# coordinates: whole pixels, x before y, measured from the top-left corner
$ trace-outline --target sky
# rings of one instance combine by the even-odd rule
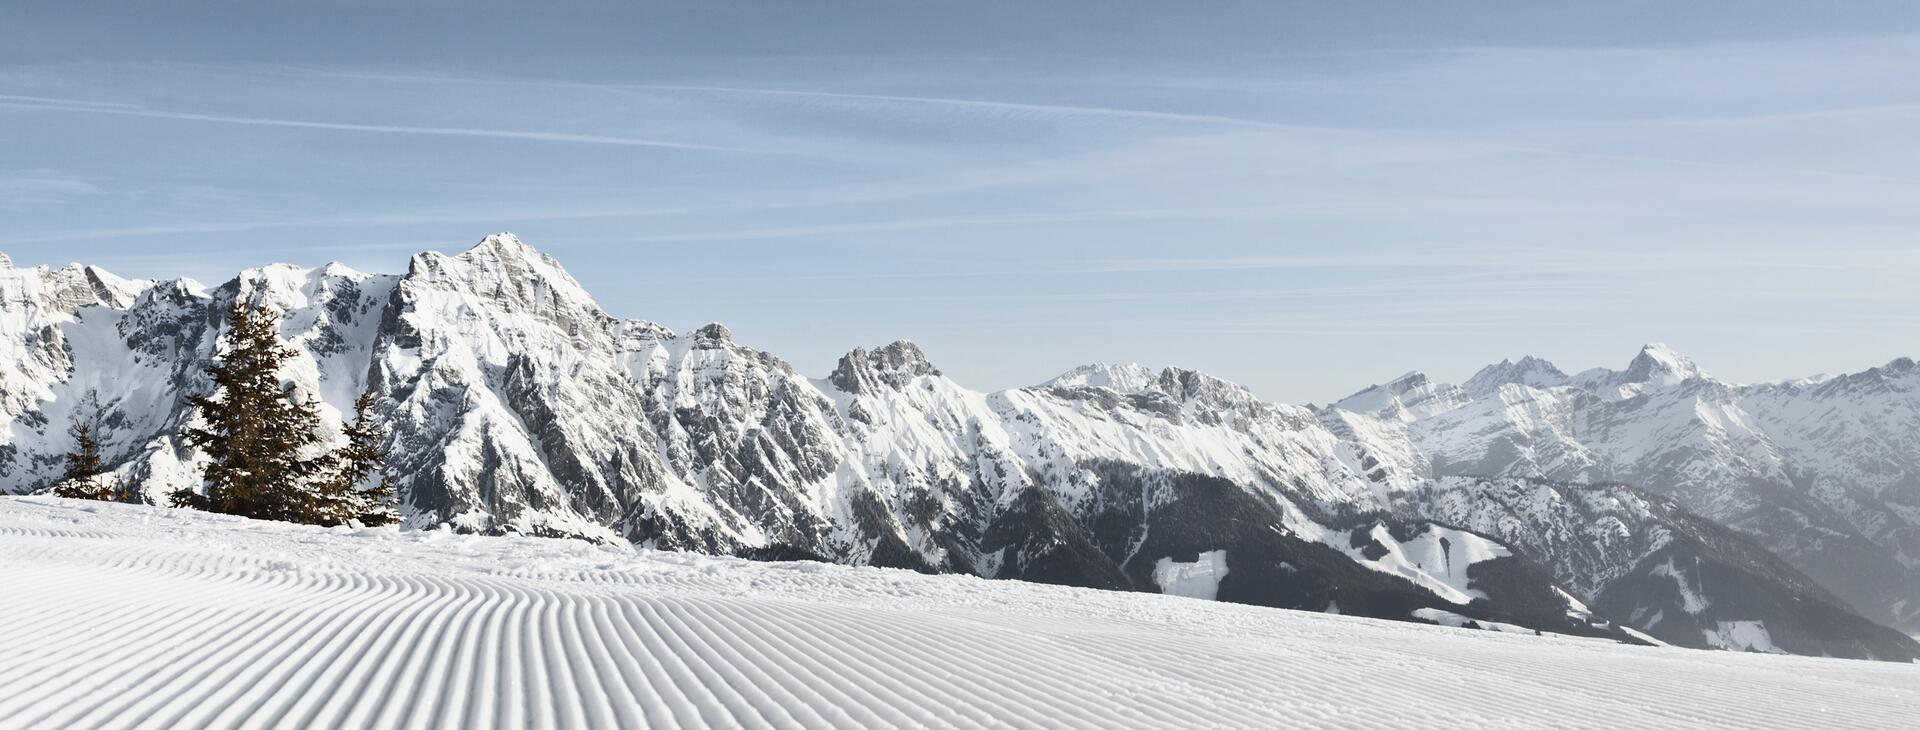
[[[1100,361],[1194,368],[1236,381],[1273,400],[1322,403],[1415,369],[1455,383],[1500,358],[1544,356],[1568,371],[1626,364],[1644,342],[1664,341],[1722,379],[1747,382],[1865,369],[1920,350],[1920,5],[1909,2],[1317,3],[1267,2],[676,2],[668,3],[312,2],[83,3],[0,0],[0,249],[21,265],[92,263],[126,276],[224,282],[244,268],[277,262],[401,273],[414,252],[463,250],[489,233],[508,230],[562,262],[609,312],[688,330],[710,321],[818,376],[850,348],[912,338],[957,382],[982,390],[1035,384],[1078,364]]]

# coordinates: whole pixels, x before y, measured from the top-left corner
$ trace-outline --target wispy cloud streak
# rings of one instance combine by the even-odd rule
[[[857,101],[871,101],[946,106],[1073,116],[1091,116],[1143,120],[1200,123],[1253,129],[1274,130],[1351,131],[1343,129],[1277,122],[1220,115],[1090,106],[1030,103],[960,98],[875,94],[712,86],[649,84],[621,84],[620,88],[660,91],[672,91]]]
[[[722,152],[745,152],[750,150],[734,147],[633,137],[557,132],[510,130],[476,128],[352,123],[162,110],[112,102],[13,95],[0,95],[0,106],[53,111],[242,125],[361,132],[504,139],[579,144],[608,145]]]
[[[298,216],[258,220],[189,222],[67,230],[7,237],[7,243],[31,244],[130,238],[165,235],[238,232],[332,226],[401,225],[432,223],[511,222],[550,221],[664,215],[682,212],[677,209],[617,208],[551,209],[542,211],[483,209],[423,210],[368,214],[348,214],[336,216]]]

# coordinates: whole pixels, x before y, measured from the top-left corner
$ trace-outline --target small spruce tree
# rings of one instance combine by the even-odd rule
[[[66,455],[66,469],[53,491],[59,497],[112,501],[122,497],[103,478],[105,469],[97,440],[93,436],[93,430],[90,423],[76,419],[69,431],[75,442],[74,450]]]
[[[228,330],[222,335],[227,352],[207,370],[215,385],[215,393],[190,397],[200,416],[200,424],[183,430],[186,441],[212,457],[203,472],[208,487],[204,495],[184,491],[173,494],[173,504],[262,519],[308,522],[313,500],[306,483],[328,465],[328,455],[310,456],[319,443],[317,404],[311,399],[303,399],[281,384],[281,366],[295,354],[278,340],[278,314],[266,308],[257,310],[237,299],[228,314]]]
[[[368,526],[386,525],[398,521],[391,482],[381,471],[390,453],[383,444],[388,433],[375,419],[373,411],[375,397],[370,386],[355,402],[353,420],[342,427],[346,442],[331,453],[332,471],[313,489],[315,498],[312,513],[306,521],[326,525],[354,522]],[[360,487],[368,478],[381,473],[378,484],[364,490]]]

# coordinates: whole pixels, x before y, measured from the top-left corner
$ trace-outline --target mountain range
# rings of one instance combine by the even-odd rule
[[[554,259],[503,233],[458,255],[418,254],[401,275],[275,265],[244,271],[223,285],[123,279],[95,267],[0,268],[0,485],[14,494],[47,489],[62,470],[70,422],[91,421],[118,478],[152,496],[199,485],[202,459],[179,435],[194,416],[184,397],[206,391],[226,308],[237,298],[283,312],[281,335],[298,353],[284,374],[298,397],[319,399],[326,430],[365,388],[374,391],[394,456],[387,466],[410,527],[567,537],[763,559],[809,559],[1115,589],[1481,628],[1566,633],[1642,643],[1913,661],[1920,645],[1899,630],[1920,631],[1920,371],[1906,358],[1854,375],[1758,385],[1724,384],[1665,347],[1648,346],[1624,369],[1567,374],[1533,357],[1491,366],[1457,387],[1411,374],[1322,407],[1266,403],[1241,386],[1188,369],[1089,364],[1034,387],[978,393],[948,379],[911,341],[849,351],[825,377],[810,377],[712,324],[687,332],[607,314]]]

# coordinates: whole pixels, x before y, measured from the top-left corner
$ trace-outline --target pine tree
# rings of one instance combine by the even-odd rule
[[[184,429],[186,440],[212,457],[202,472],[208,484],[206,494],[174,493],[174,503],[260,519],[307,521],[313,499],[305,484],[328,464],[326,456],[308,456],[320,443],[318,406],[310,399],[301,399],[281,384],[280,367],[296,353],[278,341],[278,314],[268,309],[255,310],[237,299],[229,313],[229,327],[222,338],[228,352],[208,369],[217,392],[188,399],[199,411],[201,425]]]
[[[91,424],[76,419],[69,431],[75,441],[75,449],[66,455],[67,468],[53,491],[59,497],[112,501],[120,497],[105,481],[102,476],[106,470],[101,457],[98,443],[93,437]]]
[[[373,408],[375,402],[373,390],[369,388],[356,399],[353,420],[342,428],[347,441],[331,454],[332,472],[316,487],[314,507],[308,521],[325,525],[343,524],[350,521],[371,527],[398,522],[399,516],[394,509],[393,490],[390,480],[383,475],[376,486],[362,491],[359,486],[369,477],[380,472],[390,454],[383,444],[388,434],[375,420]]]

